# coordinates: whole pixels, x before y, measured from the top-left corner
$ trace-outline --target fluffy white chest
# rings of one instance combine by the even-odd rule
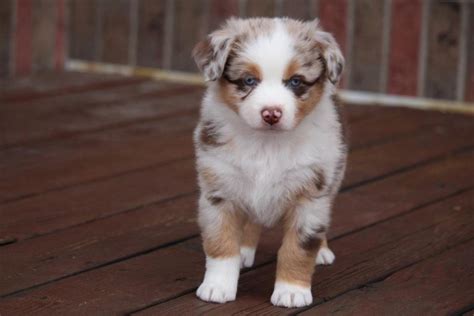
[[[332,162],[334,153],[330,150],[322,150],[325,144],[314,138],[269,140],[268,142],[259,142],[252,139],[235,139],[231,145],[211,155],[204,155],[201,159],[206,164],[210,164],[219,176],[220,186],[219,190],[222,195],[238,204],[262,224],[269,226],[275,223],[281,216],[288,204],[288,200],[307,183],[311,180],[314,175],[312,167],[319,166],[328,171],[334,168]],[[337,147],[334,143],[333,148]]]

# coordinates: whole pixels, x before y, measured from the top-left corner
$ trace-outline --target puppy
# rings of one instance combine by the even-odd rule
[[[206,259],[206,269],[204,280],[196,292],[202,300],[222,303],[235,300],[240,267],[252,267],[262,225],[268,227],[280,222],[284,228],[284,237],[278,256],[275,287],[270,300],[275,306],[300,307],[312,304],[311,281],[315,263],[331,264],[335,257],[327,246],[326,235],[330,221],[331,207],[344,175],[347,149],[336,102],[335,89],[343,68],[344,60],[337,44],[332,36],[321,29],[317,21],[303,22],[285,18],[264,18],[242,19],[233,18],[194,47],[193,56],[208,85],[202,104],[200,121],[194,133],[199,186],[201,190],[198,216]]]

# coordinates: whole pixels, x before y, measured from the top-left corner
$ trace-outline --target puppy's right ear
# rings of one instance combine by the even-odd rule
[[[227,30],[223,29],[214,32],[209,35],[206,40],[199,42],[194,48],[192,53],[195,61],[199,69],[203,74],[206,81],[215,81],[221,77],[232,46],[233,38]]]

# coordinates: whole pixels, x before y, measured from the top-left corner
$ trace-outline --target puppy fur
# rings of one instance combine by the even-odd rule
[[[202,103],[200,121],[194,133],[199,186],[201,190],[199,202],[199,219],[206,256],[206,271],[203,282],[197,291],[197,296],[206,301],[223,303],[235,299],[240,267],[250,267],[253,263],[261,229],[281,222],[284,228],[284,237],[278,256],[275,286],[271,301],[275,306],[300,307],[312,304],[311,281],[315,263],[331,264],[335,256],[327,246],[326,235],[330,221],[331,208],[344,174],[347,150],[335,90],[344,65],[344,59],[334,38],[320,28],[318,21],[303,22],[285,18],[266,18],[238,19],[232,18],[196,46],[193,52],[196,63],[206,79],[208,87]],[[274,115],[270,124],[264,118],[265,113]]]

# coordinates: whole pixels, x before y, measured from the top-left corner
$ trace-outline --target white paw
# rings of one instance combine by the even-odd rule
[[[240,258],[241,256],[240,267],[243,268],[247,268],[253,266],[255,258],[256,249],[255,248],[245,247],[241,247],[240,250]]]
[[[318,252],[316,259],[316,264],[319,265],[329,265],[333,263],[335,259],[335,255],[334,254],[330,249],[326,247],[322,247]]]
[[[226,302],[235,300],[236,296],[236,287],[235,289],[225,285],[226,284],[218,284],[207,282],[203,282],[197,290],[196,295],[201,299],[208,302],[224,303]]]
[[[271,300],[272,304],[276,306],[289,307],[287,308],[301,307],[306,306],[311,304],[313,300],[311,291],[310,287],[307,288],[296,285],[291,284],[284,282],[276,282],[273,294],[272,293]]]

